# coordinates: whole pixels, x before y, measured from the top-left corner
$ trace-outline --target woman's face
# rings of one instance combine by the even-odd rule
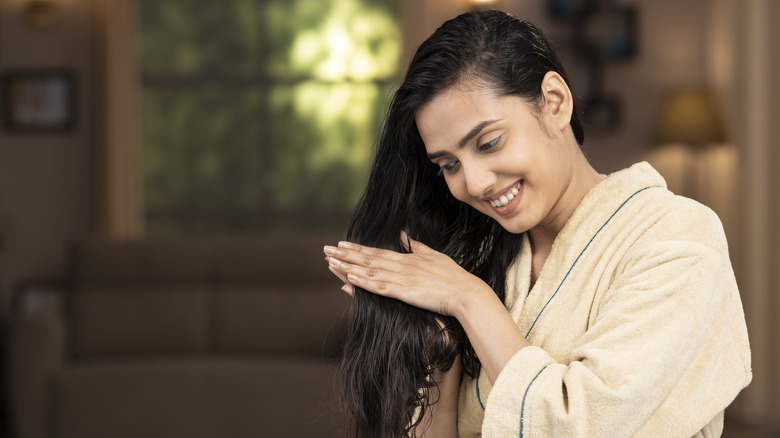
[[[548,108],[543,108],[538,115],[526,100],[515,96],[498,97],[491,91],[481,87],[461,84],[444,91],[418,110],[416,122],[429,158],[440,167],[442,175],[454,197],[496,220],[507,230],[514,233],[521,233],[535,228],[565,223],[575,206],[564,205],[572,177],[573,165],[571,140],[557,126],[561,126],[560,120],[552,120]]]

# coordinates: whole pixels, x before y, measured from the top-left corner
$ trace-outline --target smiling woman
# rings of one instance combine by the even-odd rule
[[[645,162],[607,176],[595,172],[580,150],[584,137],[565,72],[546,37],[533,24],[497,10],[464,14],[445,23],[419,47],[389,107],[366,190],[353,215],[345,241],[324,248],[330,271],[344,282],[343,290],[354,296],[341,370],[342,403],[350,421],[350,437],[459,436],[463,437],[638,436],[719,436],[725,408],[751,379],[748,336],[723,232],[717,217],[705,206],[670,193],[660,175]]]
[[[569,126],[573,110],[573,99],[566,82],[559,73],[549,72],[542,77],[540,99],[545,103],[543,111],[516,96],[499,96],[488,92],[476,81],[467,81],[443,91],[418,109],[416,124],[430,159],[440,167],[450,192],[456,199],[493,218],[508,231],[518,234],[533,229],[538,232],[548,228],[560,229],[580,199],[602,178],[589,166]],[[464,131],[473,126],[465,135],[453,126],[463,127]]]

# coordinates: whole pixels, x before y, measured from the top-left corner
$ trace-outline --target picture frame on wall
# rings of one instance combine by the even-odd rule
[[[54,133],[72,130],[76,123],[76,85],[75,76],[71,71],[63,69],[29,69],[25,70],[11,70],[3,72],[0,81],[0,98],[3,123],[4,128],[9,132],[32,133]]]

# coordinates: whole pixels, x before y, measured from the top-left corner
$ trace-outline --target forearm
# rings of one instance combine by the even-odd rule
[[[425,438],[458,438],[457,423],[458,401],[462,368],[459,356],[448,371],[434,370],[433,380],[438,384],[429,390],[428,399],[431,404],[415,436]]]
[[[500,300],[490,289],[471,295],[468,302],[461,303],[455,315],[463,327],[475,351],[490,382],[494,383],[508,361],[521,349],[529,344]]]

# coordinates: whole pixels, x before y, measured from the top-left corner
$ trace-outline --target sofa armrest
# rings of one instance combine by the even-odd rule
[[[48,393],[51,389],[52,377],[63,367],[65,356],[65,327],[63,317],[56,315],[45,316],[18,316],[10,323],[9,338],[9,353],[8,362],[10,402],[12,425],[18,438],[44,438],[47,434],[46,426],[51,423],[47,412],[50,398]]]

